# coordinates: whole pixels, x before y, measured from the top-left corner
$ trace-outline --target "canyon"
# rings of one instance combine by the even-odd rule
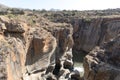
[[[93,16],[89,18],[85,17],[86,18],[80,18],[82,17],[77,18],[75,17],[67,19],[67,21],[59,20],[56,18],[58,15],[53,18],[52,20],[47,17],[44,17],[44,15],[32,12],[26,11],[25,14],[14,14],[10,13],[6,15],[0,15],[0,80],[120,80],[120,63],[119,65],[120,57],[120,34],[119,36],[120,30],[120,15],[115,15],[103,16],[97,17]],[[85,54],[84,61],[83,59],[84,74],[81,78],[80,76],[80,72],[74,69],[74,59],[76,54]],[[82,57],[78,56],[76,57],[80,58]]]

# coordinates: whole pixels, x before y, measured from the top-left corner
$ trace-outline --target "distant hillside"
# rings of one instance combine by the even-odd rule
[[[42,15],[43,17],[48,19],[53,22],[60,22],[64,23],[65,22],[69,23],[72,21],[70,20],[77,19],[82,19],[83,18],[87,20],[88,21],[90,21],[91,18],[109,17],[120,16],[120,8],[115,8],[117,9],[113,9],[99,10],[86,10],[82,11],[74,10],[68,10],[56,11],[48,10],[50,11],[44,10],[39,11],[37,10],[33,10],[33,13],[37,13]]]
[[[16,8],[12,8],[2,4],[0,4],[0,15],[9,15],[7,14],[20,15],[18,14],[22,15],[27,14],[32,16],[33,15],[39,15],[43,17],[48,19],[49,20],[53,22],[58,22],[59,24],[59,22],[63,23],[67,22],[65,23],[71,23],[71,20],[78,19],[83,19],[83,18],[87,20],[88,21],[90,21],[92,17],[93,18],[108,17],[120,16],[120,8],[113,9],[99,10],[86,10],[82,11],[76,10],[64,10],[54,9],[54,8],[50,10],[46,10],[44,9],[40,10],[32,9],[34,10],[30,9]]]
[[[2,9],[11,8],[7,6],[0,3],[0,9]]]

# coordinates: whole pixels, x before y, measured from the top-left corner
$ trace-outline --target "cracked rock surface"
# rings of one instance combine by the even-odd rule
[[[120,63],[119,65],[120,59],[120,36],[118,35],[117,37],[98,47],[96,47],[91,51],[90,52],[85,58],[84,61],[84,68],[85,72],[84,76],[84,80],[120,80]]]
[[[0,80],[60,80],[73,79],[77,77],[71,77],[79,74],[73,72],[72,50],[73,43],[72,34],[73,33],[72,26],[68,24],[60,24],[62,23],[56,24],[48,21],[43,18],[39,17],[36,21],[38,20],[39,21],[35,24],[30,25],[27,21],[21,21],[1,16],[0,19],[0,23],[4,25],[1,25],[0,28],[0,33],[1,31],[0,38]]]

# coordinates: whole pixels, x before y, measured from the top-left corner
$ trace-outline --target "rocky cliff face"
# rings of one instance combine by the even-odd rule
[[[88,52],[92,50],[95,46],[98,46],[104,43],[104,42],[108,42],[111,39],[115,37],[116,37],[117,33],[118,35],[120,31],[120,18],[115,17],[113,18],[109,17],[107,18],[103,17],[105,18],[91,18],[87,20],[88,19],[74,19],[71,23],[73,24],[73,28],[74,32],[73,34],[74,44],[75,42],[73,49],[75,50],[79,50],[77,51],[82,50]]]
[[[79,72],[75,71],[74,72],[72,57],[73,57],[72,52],[73,51],[71,50],[88,52],[89,54],[85,57],[84,64],[85,75],[84,76],[84,80],[119,80],[119,75],[120,77],[119,70],[119,38],[118,34],[120,33],[120,18],[118,17],[103,17],[99,18],[81,19],[74,19],[70,20],[70,21],[73,26],[73,28],[71,25],[63,23],[54,23],[47,20],[36,14],[30,14],[28,15],[17,15],[19,16],[12,15],[0,16],[0,80],[81,80],[80,77]]]
[[[115,18],[116,17],[112,18],[108,17],[109,18],[91,18],[90,20],[82,19],[77,19],[72,21],[73,27],[73,36],[74,42],[73,51],[77,51],[78,53],[82,50],[83,51],[88,52],[88,54],[85,58],[84,61],[84,80],[118,80],[120,79],[119,60],[119,41],[120,43],[118,35],[120,32],[120,19],[119,17]]]
[[[0,19],[0,44],[0,80],[57,80],[70,79],[74,79],[76,78],[78,80],[79,77],[78,73],[77,75],[78,77],[73,77],[77,74],[73,71],[72,52],[72,48],[73,44],[72,33],[73,33],[72,26],[67,24],[56,24],[48,21],[42,18],[39,18],[40,22],[31,26],[30,24],[25,21],[21,21],[14,19],[10,19],[6,17],[1,16]]]
[[[104,44],[99,47],[94,48],[85,58],[84,63],[85,74],[84,75],[84,80],[120,80],[120,63],[119,65],[120,57],[120,44],[119,46],[120,42],[120,36],[118,35],[117,37],[111,40]]]

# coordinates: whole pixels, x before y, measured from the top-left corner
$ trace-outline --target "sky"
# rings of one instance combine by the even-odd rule
[[[113,8],[111,9],[116,8],[120,8],[120,0],[0,0],[0,3],[6,5],[10,7],[24,8],[35,9],[44,9],[49,10],[53,8],[56,9],[65,10],[63,9],[70,10],[96,10],[100,9],[98,10],[106,9],[111,8],[109,9]]]

